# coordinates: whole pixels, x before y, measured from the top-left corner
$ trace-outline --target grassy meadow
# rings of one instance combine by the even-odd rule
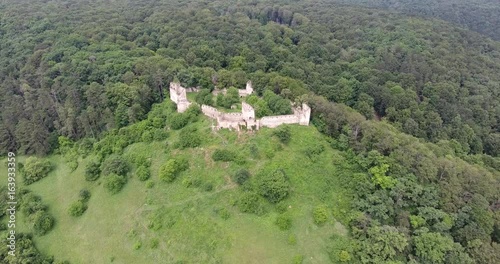
[[[285,145],[273,136],[273,129],[265,129],[255,132],[238,132],[223,130],[214,132],[209,129],[210,121],[201,116],[201,121],[187,125],[200,129],[203,143],[197,148],[178,149],[173,146],[182,132],[171,130],[167,139],[161,142],[135,143],[126,147],[121,155],[128,159],[138,156],[146,156],[151,162],[151,178],[144,182],[138,180],[132,168],[126,185],[119,193],[112,195],[103,186],[102,176],[95,182],[87,182],[84,176],[85,166],[94,156],[79,157],[77,170],[71,171],[63,155],[53,155],[49,157],[55,168],[47,177],[26,187],[41,197],[56,221],[55,227],[46,235],[35,237],[36,246],[45,254],[52,255],[58,260],[68,260],[73,263],[330,263],[327,248],[337,241],[331,237],[348,236],[344,226],[349,219],[349,193],[341,186],[341,182],[349,173],[341,153],[331,148],[326,138],[313,127],[291,126],[291,141]],[[236,205],[243,187],[232,181],[231,175],[243,167],[251,173],[250,183],[258,173],[280,168],[284,170],[289,179],[291,188],[290,195],[275,206],[267,201],[264,205],[265,213],[260,216],[241,212]],[[158,175],[160,166],[172,157],[183,157],[189,160],[189,169],[183,172],[171,183],[161,181]],[[88,208],[81,217],[73,217],[68,214],[69,205],[78,199],[79,191],[85,188],[91,192]],[[217,149],[229,149],[240,156],[238,162],[227,162],[213,161],[212,154]],[[328,221],[322,225],[315,225],[312,213],[315,207],[324,205],[328,208]],[[275,223],[279,214],[286,214],[293,220],[290,230],[281,230]],[[324,150],[314,156],[308,156],[304,154],[311,147]],[[19,231],[31,231],[27,227],[20,224]],[[5,170],[3,161],[0,169]]]

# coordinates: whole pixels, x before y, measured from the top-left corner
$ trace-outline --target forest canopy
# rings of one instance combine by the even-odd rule
[[[441,22],[422,20],[379,11],[340,6],[333,8],[330,3],[294,2],[285,1],[271,5],[263,0],[231,5],[224,1],[174,1],[162,3],[154,1],[103,3],[99,1],[34,2],[27,5],[19,1],[2,5],[1,44],[0,58],[1,102],[0,144],[2,151],[17,149],[24,153],[47,154],[57,147],[57,137],[62,135],[75,140],[85,137],[99,137],[101,132],[120,127],[143,119],[153,103],[164,100],[168,83],[177,77],[185,86],[199,86],[209,89],[231,87],[243,87],[247,79],[252,79],[259,95],[268,89],[293,99],[310,91],[338,103],[344,103],[359,111],[368,118],[384,118],[392,122],[403,132],[434,142],[454,139],[465,153],[485,153],[498,157],[500,138],[500,109],[499,94],[500,48],[498,43]]]

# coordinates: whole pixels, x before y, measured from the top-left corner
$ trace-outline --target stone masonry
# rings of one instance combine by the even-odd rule
[[[172,83],[174,82],[170,83],[170,98],[173,102],[177,104],[177,111],[181,113],[187,110],[191,103],[189,102],[187,98],[186,89],[181,86],[180,83]]]
[[[239,130],[241,128],[246,128],[250,130],[257,130],[261,127],[266,127],[275,128],[282,124],[296,124],[308,126],[309,124],[311,110],[309,106],[305,104],[293,107],[293,114],[289,115],[266,116],[259,119],[255,119],[255,112],[253,107],[243,101],[241,113],[224,113],[213,107],[206,105],[201,105],[201,110],[203,114],[212,119],[216,120],[217,123],[214,129],[226,128]],[[187,89],[182,87],[179,83],[170,83],[170,99],[177,104],[177,111],[183,113],[191,104],[188,100],[186,95]],[[247,96],[254,92],[250,81],[246,84],[246,89],[240,89],[239,93],[242,97]],[[191,88],[188,90],[195,92],[200,90]]]

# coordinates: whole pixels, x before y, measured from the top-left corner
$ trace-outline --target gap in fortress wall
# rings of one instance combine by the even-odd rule
[[[293,107],[293,115],[266,116],[256,120],[254,108],[246,102],[242,102],[242,113],[225,113],[220,111],[214,107],[206,105],[201,105],[201,110],[203,114],[212,119],[217,120],[217,124],[213,129],[227,128],[239,130],[241,126],[251,130],[258,129],[261,127],[266,127],[275,128],[282,124],[292,124],[309,125],[311,109],[308,105],[304,104]],[[187,109],[191,104],[187,98],[187,92],[198,92],[201,90],[197,88],[185,88],[180,85],[180,83],[172,83],[170,85],[170,99],[177,104],[177,111],[181,113],[187,110]],[[240,89],[239,92],[240,96],[244,97],[253,93],[253,89],[250,81],[248,81],[245,89]],[[225,94],[225,89],[221,91]]]
[[[238,89],[238,93],[240,97],[245,97],[253,93],[254,90],[253,89],[251,81],[248,81],[246,85],[245,89]],[[225,95],[227,93],[227,89],[221,89],[223,90],[215,89],[212,92],[212,94],[216,96],[217,95],[221,93]]]

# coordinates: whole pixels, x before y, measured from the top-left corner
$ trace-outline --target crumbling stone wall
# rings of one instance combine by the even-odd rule
[[[216,108],[206,105],[202,105],[201,108],[202,113],[209,117],[214,118],[212,119],[217,119],[220,114],[220,113]]]
[[[218,129],[223,128],[238,129],[242,126],[248,129],[258,129],[261,127],[267,127],[274,128],[283,124],[292,124],[309,125],[311,109],[306,104],[302,104],[302,106],[293,108],[293,114],[289,115],[267,116],[260,119],[255,119],[255,112],[253,107],[243,101],[241,113],[227,113],[221,112],[215,108],[207,105],[202,105],[201,108],[202,113],[210,118],[217,120],[217,124],[214,128]],[[191,104],[187,99],[186,91],[197,92],[200,90],[196,88],[188,88],[188,89],[181,87],[179,83],[170,83],[170,99],[177,104],[177,108],[178,112],[184,112]],[[254,92],[250,81],[248,81],[245,89],[239,90],[240,96],[246,96]]]
[[[253,107],[247,103],[246,102],[242,102],[242,110],[243,118],[246,120],[255,120],[255,112]]]
[[[293,108],[294,115],[296,115],[299,119],[299,124],[302,125],[308,126],[310,121],[311,108],[306,104],[304,102],[301,107],[297,107]]]
[[[280,126],[278,125],[287,124],[298,124],[299,122],[299,117],[295,115],[281,115],[277,116],[268,116],[262,117],[259,121],[259,127],[267,127],[274,128]]]
[[[238,90],[240,98],[241,97],[245,97],[253,93],[253,90],[251,81],[248,81],[246,85],[246,88],[244,89],[240,89]]]

